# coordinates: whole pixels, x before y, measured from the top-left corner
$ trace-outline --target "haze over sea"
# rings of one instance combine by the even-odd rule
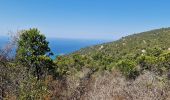
[[[84,48],[90,46],[99,44],[107,42],[109,42],[109,40],[103,40],[87,39],[72,39],[56,38],[47,38],[47,41],[49,41],[49,46],[54,54],[55,54],[54,57],[58,55],[62,55],[71,53],[76,51],[82,48]],[[8,44],[10,39],[7,37],[0,37],[0,48],[2,48],[7,44]]]

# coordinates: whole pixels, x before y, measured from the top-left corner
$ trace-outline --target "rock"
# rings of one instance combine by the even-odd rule
[[[143,49],[142,52],[143,53],[145,53],[147,51]]]
[[[104,48],[103,44],[99,49],[100,50]]]
[[[170,48],[167,49],[170,51]]]

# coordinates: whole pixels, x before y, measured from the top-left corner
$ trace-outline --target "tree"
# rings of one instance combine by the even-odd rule
[[[52,65],[53,63],[50,57],[48,56],[51,56],[53,54],[48,46],[49,42],[46,41],[46,37],[44,35],[40,34],[40,31],[38,29],[34,28],[32,29],[20,31],[19,38],[17,42],[17,52],[16,56],[17,60],[18,61],[26,66],[29,71],[30,72],[34,74],[37,78],[38,79],[43,75],[48,72],[49,72],[54,69],[53,68]],[[48,65],[46,65],[46,63],[47,61]],[[42,65],[43,64],[45,65]]]

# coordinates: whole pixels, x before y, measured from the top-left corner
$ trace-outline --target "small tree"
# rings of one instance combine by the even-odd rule
[[[32,29],[20,31],[19,38],[17,42],[17,52],[16,56],[18,61],[26,66],[31,73],[33,73],[39,80],[40,76],[41,76],[48,71],[53,69],[52,64],[53,63],[49,56],[52,55],[52,54],[49,47],[48,46],[49,42],[46,41],[46,37],[44,35],[40,34],[40,31],[38,29],[34,28]],[[46,64],[47,61],[48,65],[43,65],[41,64]],[[49,63],[50,61],[50,65]]]

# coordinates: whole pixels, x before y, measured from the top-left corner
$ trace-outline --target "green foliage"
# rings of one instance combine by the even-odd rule
[[[56,68],[56,73],[57,73],[60,75],[58,76],[67,75],[70,73],[69,70],[70,66],[73,65],[74,61],[73,60],[68,58],[69,57],[60,56],[58,57],[57,58],[55,62]]]
[[[145,32],[139,34],[135,34],[124,37],[116,41],[94,46],[79,50],[81,51],[76,52],[76,54],[85,55],[94,63],[97,63],[93,67],[104,70],[110,70],[116,66],[116,63],[119,62],[119,63],[123,60],[129,60],[136,63],[139,68],[141,74],[143,70],[147,70],[157,72],[155,73],[160,72],[163,70],[168,69],[167,65],[168,66],[170,65],[168,61],[168,54],[164,54],[164,50],[165,52],[169,47],[170,49],[170,28],[161,28],[163,29],[159,29]],[[102,45],[102,47],[104,48],[100,49]]]
[[[83,55],[73,54],[75,55],[69,56],[58,56],[56,60],[55,61],[55,65],[57,70],[55,71],[60,75],[58,76],[73,74],[71,73],[75,73],[82,70],[83,67],[86,67],[91,68],[89,67],[93,64],[91,64],[91,60],[87,57]]]
[[[159,66],[164,67],[167,69],[170,69],[170,51],[166,51],[162,53],[159,57]]]
[[[100,52],[95,53],[92,57],[94,59],[92,60],[98,61],[96,60],[101,60],[103,58],[103,54]]]
[[[168,66],[168,64],[166,61],[163,65],[163,63],[160,63],[160,55],[169,48],[170,44],[170,28],[161,28],[163,29],[159,29],[145,32],[139,34],[135,34],[124,37],[116,41],[99,45],[94,46],[82,49],[77,52],[73,53],[75,54],[84,55],[90,60],[90,63],[86,64],[88,63],[83,64],[86,66],[88,65],[92,69],[110,70],[116,66],[116,63],[122,61],[123,59],[127,59],[132,61],[139,65],[139,69],[141,69],[141,73],[143,70],[158,71],[161,69],[164,69],[165,66]],[[165,59],[164,57],[161,59]],[[99,48],[104,47],[101,49]]]
[[[161,53],[162,55],[163,50],[160,48],[156,47],[154,48],[147,48],[146,53],[146,55],[151,56],[153,56],[158,57]]]
[[[116,68],[117,68],[122,72],[123,76],[124,74],[127,78],[134,79],[139,75],[139,73],[137,69],[137,65],[134,61],[126,59],[125,60],[121,60],[117,63]]]
[[[47,86],[44,81],[40,80],[36,81],[38,80],[34,77],[35,76],[29,75],[29,77],[26,77],[21,83],[19,87],[19,94],[17,98],[19,99],[17,100],[43,100],[49,93]]]
[[[85,55],[89,57],[93,57],[94,54],[98,54],[97,56],[96,56],[94,60],[98,59],[99,63],[102,60],[103,56],[110,57],[112,60],[112,62],[117,62],[122,59],[129,57],[131,56],[128,55],[132,55],[131,58],[129,59],[135,59],[143,53],[142,50],[145,50],[148,56],[158,56],[162,51],[163,50],[168,50],[166,49],[170,48],[170,28],[161,28],[163,29],[159,29],[145,32],[137,34],[130,35],[122,38],[116,41],[95,46],[82,49],[76,53]],[[103,47],[100,51],[100,47],[103,46]],[[99,52],[102,54],[100,54],[97,53]]]
[[[143,55],[142,55],[137,58],[139,59],[137,59],[139,64],[141,68],[141,70],[152,70],[154,68],[154,64],[156,64],[158,60],[157,61],[158,58],[153,56]]]
[[[25,60],[31,60],[35,59],[32,57],[36,56],[34,57],[41,55],[43,55],[49,52],[50,52],[50,48],[48,46],[48,42],[46,41],[46,37],[43,35],[39,33],[41,32],[37,30],[39,29],[33,29],[35,28],[28,30],[24,30],[20,32],[20,34],[18,42],[17,54],[22,61],[22,57],[24,61]]]
[[[128,77],[136,77],[138,74],[143,72],[143,70],[147,70],[155,72],[160,72],[163,70],[167,69],[169,65],[168,55],[164,52],[169,48],[170,44],[169,37],[170,39],[170,28],[161,28],[163,29],[154,30],[128,36],[116,41],[104,44],[94,46],[82,49],[79,51],[69,55],[68,59],[66,60],[70,59],[71,61],[70,62],[66,64],[67,66],[67,70],[77,69],[77,71],[81,70],[84,67],[97,70],[111,70],[115,67],[119,69],[123,74],[124,75]],[[65,65],[62,65],[62,67],[65,66]],[[84,57],[81,56],[83,55]]]
[[[8,62],[6,61],[3,65],[1,61],[0,60],[1,71],[0,76],[2,79],[0,83],[0,85],[3,87],[0,87],[3,97],[4,100],[41,100],[45,97],[44,96],[48,95],[48,90],[47,86],[43,80],[38,80],[32,75],[28,73],[27,72],[26,68],[19,64],[17,64],[13,62]]]
[[[39,30],[34,28],[29,30],[24,30],[20,32],[20,35],[18,40],[17,43],[18,48],[17,49],[17,53],[16,57],[18,62],[19,62],[28,68],[33,74],[37,76],[37,80],[38,79],[44,74],[48,71],[53,69],[52,64],[53,64],[52,61],[47,55],[51,55],[50,48],[48,46],[48,42],[46,41],[46,37],[44,35],[40,34],[40,31],[37,31]]]
[[[169,62],[170,60],[170,51],[166,51],[164,52],[160,55],[159,60],[162,62]]]
[[[86,63],[86,57],[82,55],[75,54],[71,57],[73,57],[74,63],[75,68],[79,71],[84,67],[85,67],[85,64],[83,63]]]
[[[113,60],[112,56],[107,55],[103,55],[105,54],[101,52],[98,52],[92,55],[92,62],[95,62],[99,64],[95,66],[97,68],[95,69],[106,70],[111,70],[112,68],[113,67],[109,65],[113,62],[114,62],[114,58]]]
[[[53,53],[50,52],[50,48],[48,47],[48,43],[45,36],[41,34],[37,29],[33,29],[21,31],[19,38],[17,42],[17,46],[16,63],[12,60],[8,61],[0,61],[1,70],[0,75],[2,78],[0,85],[4,96],[5,97],[11,96],[11,94],[15,95],[17,99],[23,100],[27,100],[44,99],[44,95],[45,96],[49,94],[49,88],[44,80],[37,80],[37,78],[42,78],[50,74],[52,75],[65,76],[75,74],[79,72],[83,71],[83,67],[87,72],[87,75],[92,74],[96,71],[100,71],[107,70],[111,71],[113,67],[119,69],[122,74],[128,79],[134,79],[145,70],[153,71],[157,75],[162,75],[166,76],[170,67],[170,51],[166,50],[170,47],[170,28],[165,28],[167,29],[162,29],[145,32],[128,36],[116,41],[109,43],[98,45],[80,50],[80,51],[67,55],[57,57],[54,62],[49,56]],[[55,84],[54,87],[58,87]],[[81,76],[86,76],[85,74]]]

